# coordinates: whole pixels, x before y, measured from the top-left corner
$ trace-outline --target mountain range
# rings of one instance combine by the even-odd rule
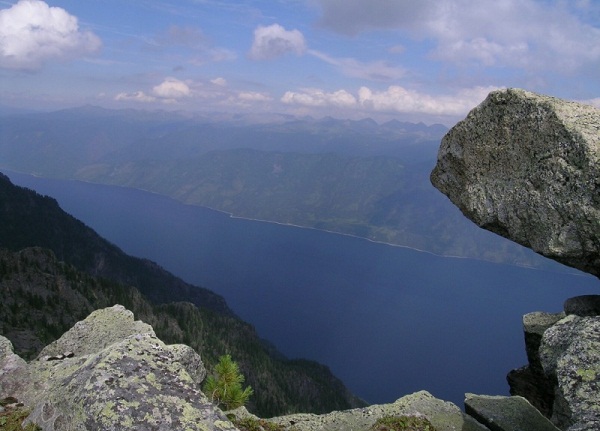
[[[143,189],[168,196],[188,204],[204,206],[230,213],[234,216],[316,228],[427,251],[442,255],[467,257],[528,266],[545,266],[547,262],[533,253],[491,233],[480,230],[463,216],[447,199],[430,185],[429,173],[434,165],[440,140],[447,130],[446,126],[405,123],[396,121],[379,124],[371,119],[351,120],[301,118],[277,115],[261,121],[247,116],[216,115],[202,116],[171,112],[151,112],[131,110],[111,110],[88,106],[56,112],[0,115],[0,168],[47,177],[78,180]]]

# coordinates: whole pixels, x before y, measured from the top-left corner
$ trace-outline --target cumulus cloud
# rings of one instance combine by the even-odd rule
[[[115,96],[114,100],[128,102],[140,102],[144,103],[159,102],[165,104],[173,104],[183,98],[190,97],[192,94],[192,90],[189,85],[185,82],[172,77],[167,77],[159,84],[152,88],[152,93],[148,95],[145,91],[125,92],[120,93]]]
[[[142,91],[136,91],[138,92],[129,93],[123,92],[116,95],[114,99],[117,101],[130,101],[148,103],[156,101],[155,97],[147,95]]]
[[[565,72],[573,71],[585,64],[600,62],[600,29],[589,24],[586,19],[591,7],[589,2],[574,2],[530,0],[507,0],[492,2],[483,2],[475,0],[422,0],[418,2],[406,0],[380,0],[376,2],[366,2],[362,0],[315,0],[320,4],[322,12],[320,24],[336,32],[352,35],[374,29],[397,29],[414,38],[433,40],[435,46],[430,54],[438,59],[455,63],[474,62],[487,66],[518,67],[533,71],[549,68]]]
[[[260,26],[255,29],[253,43],[249,55],[253,60],[263,60],[275,58],[291,52],[300,55],[304,53],[306,49],[306,44],[303,34],[298,30],[287,30],[279,24],[274,24],[269,26]]]
[[[238,94],[238,98],[243,101],[248,102],[267,102],[272,100],[272,97],[267,94],[263,93],[255,92],[241,92]]]
[[[44,2],[40,0],[21,0],[9,8],[0,10],[0,67],[11,69],[30,70],[39,69],[46,61],[70,59],[93,52],[99,49],[101,45],[100,39],[91,32],[79,30],[78,19],[60,7],[50,7]]]
[[[215,85],[222,87],[223,87],[227,86],[227,82],[225,78],[221,77],[217,77],[217,78],[211,80],[210,82]]]
[[[302,91],[298,92],[287,91],[281,98],[282,103],[318,107],[328,106],[343,107],[354,107],[357,103],[357,98],[345,90],[340,90],[333,92],[328,92],[318,89],[303,89]]]
[[[189,86],[184,82],[175,78],[167,77],[162,83],[158,85],[153,87],[153,94],[161,98],[168,99],[178,99],[184,97],[190,96],[191,90]]]
[[[339,90],[335,92],[326,92],[316,89],[305,89],[299,92],[287,91],[281,99],[282,103],[315,107],[360,108],[364,110],[394,113],[415,113],[431,115],[452,116],[462,116],[485,99],[490,91],[497,89],[497,87],[477,87],[460,90],[454,94],[442,95],[431,95],[397,86],[391,86],[383,91],[374,91],[366,87],[361,87],[356,96],[345,90]]]
[[[453,94],[443,95],[431,95],[397,86],[390,86],[384,91],[373,91],[366,87],[360,88],[358,97],[360,105],[378,111],[382,111],[406,113],[416,113],[454,116],[463,115],[484,100],[490,91],[498,89],[498,87],[478,87],[462,89]]]

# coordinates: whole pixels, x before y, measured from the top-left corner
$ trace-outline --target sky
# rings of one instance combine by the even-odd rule
[[[482,101],[489,92],[499,88],[514,87],[600,106],[600,0],[129,0],[0,0],[0,106],[50,110],[91,104],[111,108],[161,109],[198,112],[242,113],[257,116],[276,113],[358,119],[418,121],[451,125]]]

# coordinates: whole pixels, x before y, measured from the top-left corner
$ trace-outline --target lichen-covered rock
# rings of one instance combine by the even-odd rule
[[[569,315],[545,331],[540,348],[540,358],[544,371],[549,378],[556,382],[556,389],[552,420],[558,427],[572,431],[600,430],[600,317],[581,317],[574,315]]]
[[[600,110],[591,106],[570,102],[517,89],[509,89],[493,92],[445,135],[439,150],[437,164],[431,175],[431,182],[458,206],[464,214],[478,225],[526,246],[543,255],[600,277]]]
[[[510,397],[502,396],[490,396],[470,394],[466,394],[465,405],[466,412],[488,427],[492,431],[515,431],[519,430],[528,431],[560,431],[556,427],[523,397],[515,396]]]
[[[344,431],[352,430],[356,431],[367,430],[380,418],[387,416],[421,416],[427,418],[438,431],[490,431],[471,417],[464,414],[455,404],[437,399],[424,390],[401,398],[392,404],[372,405],[368,407],[343,411],[336,411],[325,415],[303,414],[296,414],[268,419],[268,420],[284,427],[288,430],[301,431]]]
[[[33,409],[28,420],[40,425],[44,431],[77,430],[150,430],[163,431],[176,429],[187,430],[232,430],[236,429],[216,407],[207,400],[197,384],[204,372],[199,356],[180,346],[168,346],[158,339],[149,325],[134,321],[132,313],[120,306],[95,311],[86,319],[78,323],[42,353],[38,358],[27,365],[27,382],[10,394]]]
[[[20,391],[27,379],[27,364],[24,360],[14,353],[12,342],[6,338],[0,335],[0,399],[3,399]]]
[[[204,380],[207,374],[206,368],[205,368],[200,356],[194,349],[187,345],[183,344],[173,344],[166,347],[173,355],[173,360],[179,362],[198,385],[200,385]]]
[[[38,358],[61,355],[67,352],[73,352],[75,356],[79,356],[97,352],[114,343],[122,340],[132,335],[143,334],[150,334],[155,335],[153,328],[149,325],[140,321],[134,321],[134,314],[119,304],[112,307],[93,311],[85,320],[77,322],[72,328],[58,339],[47,346],[39,353]]]

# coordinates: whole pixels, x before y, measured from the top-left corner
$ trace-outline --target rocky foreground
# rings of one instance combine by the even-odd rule
[[[32,410],[27,421],[40,426],[43,431],[84,430],[232,430],[237,429],[223,412],[214,406],[201,391],[200,385],[207,373],[197,352],[184,345],[167,345],[157,338],[151,326],[134,319],[133,313],[119,305],[94,312],[44,349],[36,359],[28,363],[13,353],[10,341],[0,335],[0,399],[11,398]],[[393,416],[415,416],[426,418],[439,431],[517,430],[513,424],[529,424],[528,431],[557,430],[522,397],[491,397],[468,395],[467,405],[473,416],[466,415],[455,404],[437,399],[425,391],[402,397],[394,403],[331,413],[323,415],[297,414],[268,419],[281,430],[300,431],[327,430],[331,431],[368,430],[379,418]],[[229,413],[240,419],[254,416],[242,408]],[[484,423],[493,424],[489,429],[473,417]]]
[[[540,253],[600,277],[600,110],[519,90],[496,91],[445,136],[431,181],[479,225],[505,236]],[[35,423],[45,431],[82,430],[233,430],[237,427],[199,390],[206,373],[200,357],[189,346],[164,344],[149,325],[135,320],[131,312],[119,305],[94,312],[42,351],[38,358],[28,363],[14,354],[11,343],[0,335],[0,398],[22,403],[32,411],[27,421]],[[379,417],[405,415],[424,417],[439,431],[557,431],[600,431],[600,296],[590,296],[568,299],[561,314],[533,312],[523,319],[528,365],[509,374],[512,397],[466,394],[464,414],[456,405],[435,398],[426,392],[414,393],[389,404],[320,415],[298,414],[269,419],[277,429],[303,431],[368,430]],[[252,417],[244,408],[228,413],[239,418]]]

